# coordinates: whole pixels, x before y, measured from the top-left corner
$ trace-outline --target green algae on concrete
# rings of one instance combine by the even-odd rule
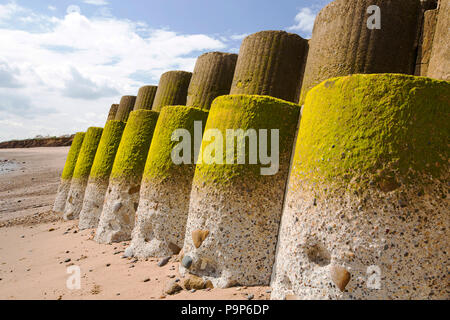
[[[195,168],[195,161],[194,157],[195,153],[194,146],[194,121],[202,122],[202,129],[204,128],[208,116],[208,112],[197,108],[182,106],[168,106],[163,108],[159,117],[155,130],[144,172],[143,179],[162,179],[175,170],[185,170],[185,165],[174,165],[172,158],[172,152],[176,145],[181,142],[176,141],[172,141],[172,135],[174,131],[180,129],[186,130],[190,133],[192,147],[191,152],[191,167]]]
[[[271,280],[272,299],[285,299],[287,295],[294,295],[300,300],[324,299],[331,300],[389,300],[448,299],[448,282],[441,280],[447,276],[448,256],[448,236],[450,202],[448,185],[449,177],[449,140],[450,82],[397,74],[372,74],[329,79],[310,90],[306,99],[279,233],[276,262]],[[371,285],[361,285],[364,279],[374,280]],[[370,274],[379,275],[371,279]]]
[[[434,80],[429,78],[395,74],[376,74],[372,75],[356,75],[326,80],[311,90],[307,96],[298,137],[292,173],[303,180],[320,183],[319,179],[330,185],[335,184],[361,183],[365,179],[383,185],[390,185],[395,188],[396,183],[415,180],[415,172],[421,172],[438,179],[448,166],[449,151],[448,140],[450,133],[450,82]]]
[[[195,172],[195,156],[199,150],[203,131],[209,112],[196,108],[181,106],[166,106],[162,110],[156,126],[143,176],[138,209],[136,213],[136,222],[130,247],[125,251],[125,256],[133,256],[141,258],[156,257],[163,257],[169,255],[177,254],[183,245],[193,177]],[[179,156],[183,153],[183,159],[172,158],[172,154]],[[178,144],[183,145],[183,151],[178,149]]]
[[[149,85],[151,86],[144,86],[139,89],[137,97],[134,108],[134,110],[138,110],[142,109],[151,110],[156,94],[158,88],[157,86],[153,86]]]
[[[59,213],[63,213],[65,209],[66,205],[66,201],[70,190],[72,178],[83,142],[85,137],[85,132],[78,132],[75,136],[68,154],[58,189],[53,208],[53,211]]]
[[[157,91],[152,108],[153,111],[160,112],[163,107],[170,105],[186,105],[188,89],[191,80],[192,74],[191,72],[179,71],[169,71],[162,75],[159,83]]]
[[[201,150],[190,194],[189,211],[183,249],[184,257],[192,262],[180,268],[181,274],[191,273],[213,282],[214,288],[226,288],[238,284],[247,286],[268,285],[270,281],[274,260],[286,185],[289,173],[290,162],[300,115],[300,105],[267,96],[232,95],[217,98],[213,103],[204,132]],[[199,243],[197,235],[206,231],[208,235],[204,242]],[[236,140],[241,144],[241,156],[236,151]],[[251,136],[250,143],[246,141],[246,133]],[[222,146],[224,151],[221,160],[220,151]],[[246,142],[245,152],[242,147],[242,142]],[[240,128],[241,133],[232,136]],[[263,149],[268,143],[266,155]],[[224,140],[220,146],[221,135]],[[264,171],[270,167],[270,173]],[[214,153],[210,145],[214,146]]]
[[[119,107],[119,104],[112,104],[110,108],[110,110],[107,118],[107,122],[111,120],[115,120]]]
[[[70,220],[77,219],[81,211],[86,187],[91,169],[102,134],[103,128],[92,127],[87,130],[79,155],[72,179],[69,192],[67,196],[67,200],[65,205],[63,218],[66,220]]]
[[[85,192],[81,210],[79,216],[79,229],[83,230],[97,227],[99,218],[101,214],[109,182],[109,178],[126,123],[121,121],[111,120],[106,124],[98,147]]]
[[[85,133],[83,132],[78,132],[80,133],[76,133],[67,157],[65,166],[62,174],[62,178],[63,180],[67,180],[72,178],[80,151],[85,137]]]
[[[217,184],[227,183],[231,181],[235,178],[244,177],[253,177],[257,179],[261,178],[261,167],[266,167],[259,162],[256,164],[248,164],[249,160],[249,148],[247,147],[245,151],[246,164],[237,164],[237,153],[235,152],[234,156],[235,164],[226,164],[226,143],[227,129],[241,129],[245,131],[249,129],[259,130],[264,129],[268,129],[267,140],[268,145],[267,149],[270,154],[271,147],[271,129],[279,129],[279,147],[280,157],[290,154],[292,150],[292,145],[298,124],[300,109],[299,105],[275,98],[267,96],[247,95],[229,95],[219,97],[214,100],[206,126],[205,132],[210,129],[218,129],[222,134],[223,138],[223,157],[222,164],[212,163],[214,164],[198,163],[195,178],[196,181],[213,182]],[[205,148],[212,142],[202,141],[201,154],[205,158]]]
[[[87,131],[82,145],[76,165],[73,175],[73,179],[80,179],[85,178],[89,176],[99,143],[103,132],[103,128],[97,127],[90,127]]]
[[[122,121],[112,120],[108,121],[104,128],[103,132],[95,157],[90,173],[90,178],[95,179],[108,179],[112,169],[114,161],[122,136],[126,123]]]
[[[111,179],[136,178],[141,177],[144,168],[153,134],[159,114],[158,112],[147,110],[136,110],[131,113],[123,134],[121,142],[118,149],[111,174]]]
[[[135,213],[138,207],[142,175],[156,124],[158,119],[159,113],[154,111],[141,109],[131,112],[130,116],[124,131],[116,156],[110,177],[109,184],[94,240],[100,243],[108,243],[129,240],[135,223]]]
[[[115,119],[116,120],[127,122],[130,112],[133,111],[137,97],[135,96],[123,96],[121,99],[120,103]]]

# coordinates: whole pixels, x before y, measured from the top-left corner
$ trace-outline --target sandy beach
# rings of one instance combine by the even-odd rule
[[[48,300],[67,299],[157,299],[222,300],[248,299],[261,300],[269,299],[270,291],[268,287],[238,287],[227,289],[200,290],[193,292],[184,290],[175,295],[164,295],[164,289],[169,282],[179,279],[182,284],[184,279],[179,274],[177,257],[172,257],[167,265],[158,267],[159,258],[142,261],[121,258],[128,242],[109,245],[100,245],[93,241],[93,230],[78,231],[77,221],[66,222],[51,212],[60,177],[69,148],[64,146],[56,148],[10,149],[0,150],[0,299],[44,299]],[[67,281],[71,275],[66,272],[68,267],[78,266],[81,273],[81,289],[72,290],[67,288]]]

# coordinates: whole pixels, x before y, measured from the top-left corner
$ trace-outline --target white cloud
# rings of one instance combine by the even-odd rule
[[[288,30],[295,31],[299,31],[304,33],[304,35],[309,36],[312,34],[313,29],[316,16],[316,12],[315,14],[310,8],[302,8],[298,14],[296,15],[295,20],[296,24],[288,28]]]
[[[89,4],[99,6],[107,5],[109,4],[108,1],[104,0],[84,0],[83,2],[87,4]]]
[[[4,25],[0,24],[0,43],[10,43],[0,49],[0,86],[0,101],[5,101],[0,107],[0,119],[4,120],[0,128],[0,141],[8,139],[32,137],[38,134],[49,135],[65,134],[83,130],[92,125],[103,125],[110,105],[119,101],[121,95],[136,94],[139,87],[145,84],[157,84],[161,73],[171,70],[181,70],[192,71],[197,57],[204,52],[225,49],[225,44],[217,38],[202,34],[186,35],[163,29],[151,29],[144,23],[110,17],[88,17],[75,10],[61,18],[35,14],[28,9],[11,4],[0,5],[0,14],[17,22]],[[32,16],[34,20],[29,22],[25,20],[16,25],[21,19]],[[8,124],[22,123],[23,127]]]
[[[58,9],[54,6],[50,5],[49,4],[48,9],[52,11],[56,11]]]
[[[239,34],[230,36],[231,39],[237,41],[242,40],[248,36],[250,34],[246,33],[243,33],[245,34]]]
[[[16,2],[9,2],[9,3],[4,5],[0,5],[0,21],[4,20],[8,20],[15,14],[23,10]]]

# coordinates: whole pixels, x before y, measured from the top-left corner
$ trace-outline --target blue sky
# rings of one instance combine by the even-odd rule
[[[281,1],[253,0],[162,0],[158,1],[140,0],[48,0],[0,0],[0,85],[0,141],[44,135],[61,135],[83,130],[92,125],[103,125],[110,105],[118,101],[124,94],[136,94],[139,87],[146,84],[157,84],[161,74],[170,70],[181,70],[192,71],[197,56],[208,51],[238,52],[241,41],[246,35],[263,30],[285,30],[297,33],[306,38],[310,38],[315,14],[331,0],[285,0]]]

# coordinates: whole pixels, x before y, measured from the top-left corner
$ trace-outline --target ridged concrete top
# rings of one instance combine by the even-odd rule
[[[152,108],[153,112],[154,111],[160,112],[163,107],[170,105],[186,105],[188,87],[192,76],[192,73],[184,71],[170,71],[162,74],[158,87]]]
[[[210,52],[202,55],[198,58],[196,64],[188,91],[187,106],[196,107],[205,110],[209,110],[212,102],[218,96],[229,94],[232,82],[238,56],[235,54],[219,52]]]
[[[136,101],[137,96],[123,96],[121,99],[118,111],[115,120],[124,121],[125,123],[128,119],[130,113],[133,109]]]
[[[115,120],[116,115],[119,107],[119,104],[112,104],[110,108],[109,115],[108,113],[107,121],[114,120]]]
[[[308,48],[308,41],[296,34],[288,33],[284,31],[261,31],[247,37],[243,40],[239,54],[230,94],[266,95],[292,102],[297,102],[301,85]]]
[[[419,17],[421,13],[421,5],[419,0],[335,0],[322,9],[316,18],[305,73],[300,103],[302,104],[307,93],[312,87],[329,78],[359,73],[367,74],[376,73],[393,73],[414,74],[414,69],[416,57],[416,46],[419,36]],[[370,16],[366,10],[373,5],[377,5],[381,10],[381,29],[368,29],[367,24]]]
[[[140,88],[137,97],[134,108],[134,110],[138,110],[142,109],[151,110],[156,94],[158,88],[159,87],[151,85],[147,85],[149,86],[144,86]]]

